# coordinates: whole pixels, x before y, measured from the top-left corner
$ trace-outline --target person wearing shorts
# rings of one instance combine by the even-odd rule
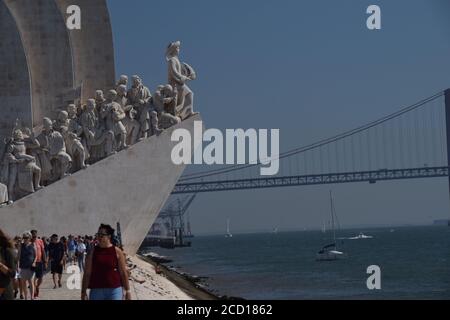
[[[46,256],[44,242],[38,238],[38,233],[36,230],[32,230],[31,233],[32,237],[32,241],[35,247],[36,253],[36,258],[35,277],[34,281],[35,287],[35,298],[39,298],[39,292],[40,286],[43,282],[44,272],[46,268]]]
[[[31,241],[31,233],[27,232],[22,236],[23,242],[20,249],[20,258],[19,263],[20,273],[19,271],[20,279],[20,283],[25,300],[28,300],[28,295],[27,284],[28,286],[31,300],[34,300],[34,281],[33,283],[34,270],[36,266],[36,254],[34,245]]]
[[[51,242],[48,246],[49,258],[51,271],[55,290],[58,287],[62,288],[62,283],[61,283],[63,271],[63,267],[65,256],[65,249],[63,244],[58,239],[58,235],[54,234],[51,238]],[[57,279],[58,276],[58,281]]]

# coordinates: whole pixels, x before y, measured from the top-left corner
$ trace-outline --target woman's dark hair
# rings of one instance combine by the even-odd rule
[[[8,236],[0,229],[0,247],[3,248],[12,248],[14,247],[12,242]]]
[[[101,224],[99,228],[99,230],[105,230],[105,231],[111,238],[112,239],[113,239],[115,231],[110,225],[105,224]]]

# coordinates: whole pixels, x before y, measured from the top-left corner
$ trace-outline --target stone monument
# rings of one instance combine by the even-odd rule
[[[194,123],[201,117],[193,112],[193,93],[185,83],[196,78],[195,72],[189,65],[181,63],[178,57],[180,43],[176,42],[170,45],[167,54],[169,65],[169,84],[157,88],[154,98],[139,76],[133,76],[131,87],[128,91],[128,76],[122,75],[116,83],[115,78],[112,34],[106,0],[0,0],[0,104],[2,113],[0,132],[2,143],[0,186],[0,226],[11,235],[21,234],[25,230],[38,229],[42,235],[94,234],[100,223],[121,224],[122,238],[125,250],[130,254],[135,254],[184,170],[184,166],[173,165],[170,152],[176,143],[171,141],[172,131],[180,127],[193,133]],[[78,4],[83,14],[83,27],[79,30],[68,30],[65,24],[66,7]]]
[[[194,114],[193,107],[194,99],[194,95],[191,89],[187,86],[187,82],[196,79],[196,74],[193,68],[186,63],[181,63],[179,57],[181,46],[181,41],[177,41],[170,44],[167,49],[166,56],[168,64],[168,81],[169,83],[175,91],[177,96],[176,105],[177,111],[180,115],[182,120],[186,119]]]

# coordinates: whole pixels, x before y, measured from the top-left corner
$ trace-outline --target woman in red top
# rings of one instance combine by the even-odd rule
[[[131,295],[128,276],[125,259],[123,252],[112,244],[112,239],[114,235],[114,230],[111,226],[102,224],[98,231],[97,237],[98,243],[88,254],[86,261],[85,272],[83,276],[83,280],[81,296],[81,300],[87,300],[87,289],[90,288],[89,297],[90,300],[124,300],[131,300]]]

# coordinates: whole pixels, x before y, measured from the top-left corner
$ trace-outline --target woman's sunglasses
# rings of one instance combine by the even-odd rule
[[[109,236],[109,234],[105,233],[97,233],[96,236],[98,237],[102,237]]]

